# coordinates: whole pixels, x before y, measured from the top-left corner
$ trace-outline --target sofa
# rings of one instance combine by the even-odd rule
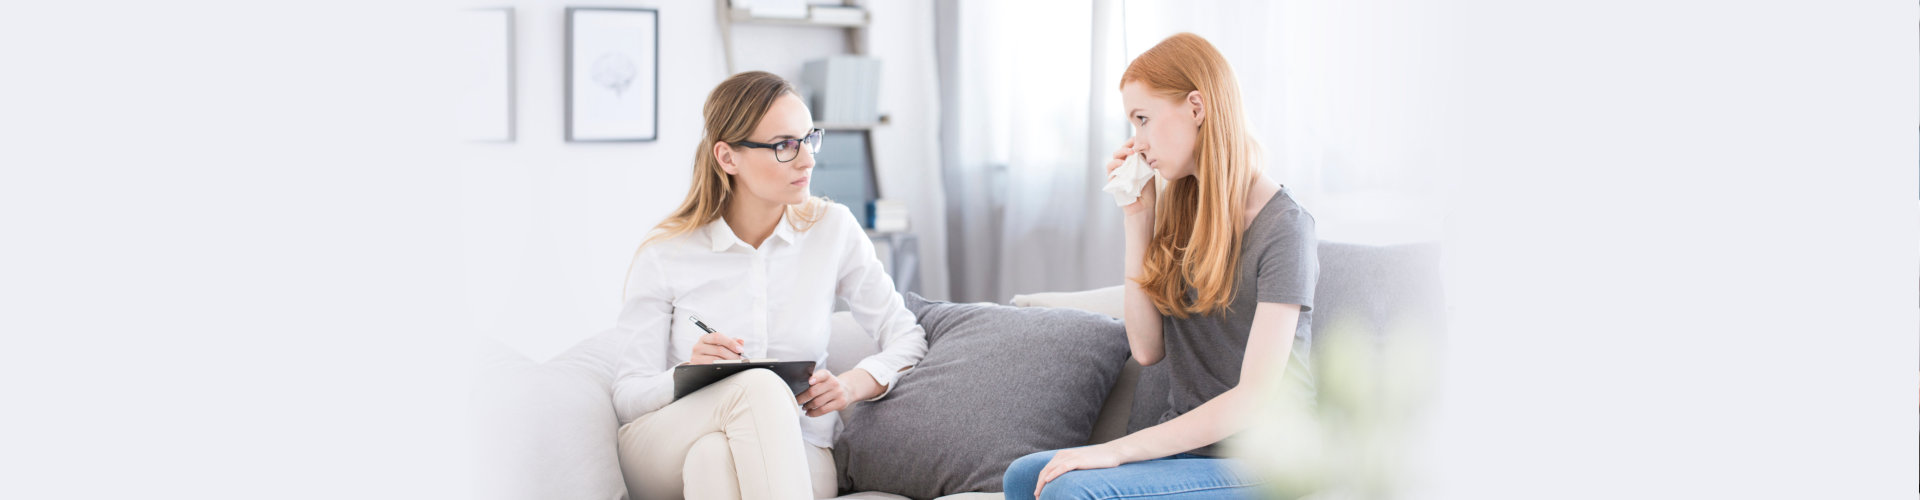
[[[546,363],[537,363],[496,343],[481,346],[473,393],[474,491],[479,498],[616,500],[627,497],[616,451],[617,422],[610,397],[619,331],[610,329],[586,339]],[[1315,327],[1317,351],[1326,330],[1345,335],[1366,335],[1371,342],[1391,342],[1391,335],[1437,335],[1444,320],[1437,245],[1428,244],[1376,246],[1322,241],[1318,248],[1322,274],[1316,288]],[[1165,405],[1166,377],[1158,366],[1144,368],[1129,360],[1100,412],[1088,444],[1107,442],[1143,425],[1129,422],[1131,414],[1158,414]],[[1094,290],[1017,295],[1009,303],[1019,307],[1070,307],[1120,318],[1122,299],[1119,285]],[[877,346],[844,311],[834,316],[827,368],[839,374],[877,350]],[[840,499],[902,499],[907,498],[883,492],[851,492]],[[1000,493],[972,492],[940,497],[949,500],[1001,499]],[[1399,328],[1416,323],[1423,328]]]

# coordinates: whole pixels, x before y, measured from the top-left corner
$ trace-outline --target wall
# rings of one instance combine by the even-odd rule
[[[684,199],[701,125],[700,109],[708,92],[727,75],[713,1],[599,2],[593,6],[658,8],[661,16],[659,140],[651,143],[571,144],[563,141],[565,15],[566,1],[522,0],[504,4],[472,3],[476,6],[510,6],[516,9],[518,138],[515,143],[465,145],[458,180],[462,202],[466,308],[465,327],[479,335],[494,338],[538,360],[560,352],[582,338],[611,326],[618,312],[622,281],[632,254],[645,232]],[[922,288],[931,296],[945,296],[944,258],[937,250],[943,248],[938,218],[918,215],[936,213],[939,189],[922,185],[926,177],[906,167],[936,164],[913,159],[932,149],[933,109],[902,90],[933,83],[917,73],[911,57],[915,36],[916,6],[884,1],[875,8],[874,53],[883,59],[882,110],[893,112],[894,124],[874,132],[883,193],[915,201],[915,230],[922,233]],[[796,79],[802,60],[842,51],[845,41],[839,30],[772,26],[746,26],[735,29],[740,70],[765,69]]]

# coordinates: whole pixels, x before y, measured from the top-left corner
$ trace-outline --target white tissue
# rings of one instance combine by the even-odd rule
[[[1109,181],[1102,190],[1113,195],[1116,205],[1125,206],[1135,202],[1149,183],[1155,176],[1155,172],[1147,165],[1143,154],[1136,154],[1131,156],[1119,167],[1109,173]]]

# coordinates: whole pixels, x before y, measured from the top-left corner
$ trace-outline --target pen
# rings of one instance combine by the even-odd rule
[[[696,316],[691,316],[690,314],[689,318],[696,326],[705,332],[710,334],[713,333],[717,333],[716,331],[709,327],[705,324]]]
[[[689,318],[696,326],[705,332],[711,334],[718,332],[708,326],[697,317],[690,315]],[[745,352],[740,353],[741,360],[745,360]],[[736,338],[737,343],[741,341]]]

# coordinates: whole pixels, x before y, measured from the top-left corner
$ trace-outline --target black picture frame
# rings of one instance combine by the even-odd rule
[[[654,8],[628,7],[567,7],[566,13],[564,133],[566,142],[653,142],[658,140],[659,112],[659,11]],[[577,77],[578,70],[588,69],[581,64],[594,64],[597,70],[610,66],[623,71],[629,66],[604,64],[607,56],[603,56],[592,62],[577,61],[578,50],[593,50],[582,46],[582,37],[593,38],[586,44],[597,45],[605,43],[603,33],[582,33],[581,17],[597,15],[627,15],[644,14],[651,17],[648,30],[651,36],[635,40],[634,54],[621,54],[627,56],[646,56],[649,61],[630,65],[632,70],[646,72],[624,80],[612,79],[619,83],[610,87],[617,99],[625,99],[623,87],[634,82],[646,82],[648,95],[644,100],[646,126],[638,127],[638,116],[626,116],[610,122],[624,124],[629,128],[640,128],[640,132],[608,131],[603,115],[607,112],[581,113],[580,106],[606,102],[605,89],[588,85],[609,86],[606,79],[584,81]],[[643,101],[634,101],[633,106],[639,106]]]

